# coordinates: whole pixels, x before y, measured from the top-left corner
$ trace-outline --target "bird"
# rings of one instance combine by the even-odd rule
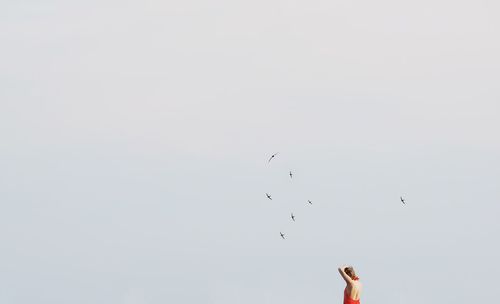
[[[308,200],[308,203],[312,205],[312,201],[310,200]]]
[[[289,171],[289,175],[291,179],[293,175],[292,172],[292,171]]]
[[[280,152],[278,152],[272,155],[271,156],[268,161],[268,164],[276,155]]]
[[[285,233],[284,235],[281,231],[280,234],[283,239],[285,239]]]
[[[400,196],[400,199],[403,204],[405,204],[405,199],[404,201],[403,197]]]
[[[291,218],[295,223],[295,217],[293,213],[291,213]]]
[[[267,198],[270,200],[272,200],[271,195],[267,193],[266,194]]]

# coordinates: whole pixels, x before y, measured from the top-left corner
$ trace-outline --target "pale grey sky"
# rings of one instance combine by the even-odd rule
[[[500,272],[498,235],[500,231],[500,138],[500,88],[500,3],[496,1],[216,1],[2,1],[0,10],[0,302],[12,304],[105,303],[127,304],[160,303],[197,304],[341,303],[343,283],[335,268],[344,263],[355,265],[365,286],[362,303],[398,304],[491,302]],[[279,151],[278,157],[268,166],[268,156]],[[408,199],[405,207],[398,201],[401,194]],[[297,215],[297,223],[290,222],[290,211]],[[286,232],[287,241],[280,240],[279,231]],[[287,175],[289,169],[296,173],[292,182]],[[265,199],[265,192],[273,194],[273,202]]]

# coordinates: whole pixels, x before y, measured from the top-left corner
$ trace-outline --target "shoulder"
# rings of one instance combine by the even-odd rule
[[[353,287],[357,289],[361,289],[363,285],[359,280],[355,280],[357,281],[353,281],[352,286]]]

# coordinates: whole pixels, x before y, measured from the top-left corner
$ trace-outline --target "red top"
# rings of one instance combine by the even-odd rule
[[[344,292],[344,299],[343,303],[346,304],[360,304],[360,300],[355,300],[351,299],[349,294],[347,293],[347,289],[345,289]]]
[[[349,294],[347,292],[347,286],[344,290],[344,299],[343,304],[360,304],[360,300],[355,300],[351,299]],[[358,277],[355,277],[354,280],[358,280]]]

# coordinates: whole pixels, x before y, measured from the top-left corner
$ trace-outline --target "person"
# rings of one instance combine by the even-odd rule
[[[344,299],[343,304],[360,304],[360,300],[361,290],[362,285],[354,270],[353,266],[342,266],[337,269],[346,283],[346,286],[344,290]]]

